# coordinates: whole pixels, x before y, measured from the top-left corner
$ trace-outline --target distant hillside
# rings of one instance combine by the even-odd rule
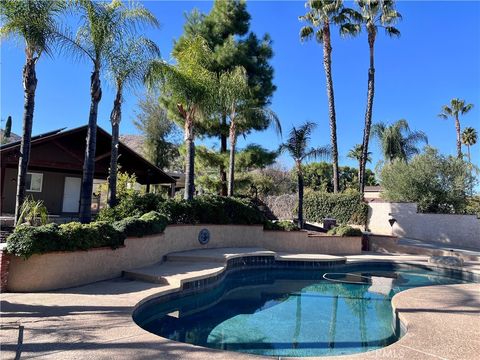
[[[11,133],[9,138],[4,138],[4,130],[2,129],[0,129],[0,144],[7,144],[13,142],[20,141],[22,137],[12,132]]]
[[[124,144],[136,152],[143,156],[144,156],[143,146],[144,140],[144,136],[142,135],[138,135],[127,134],[123,135],[120,135],[119,140]]]

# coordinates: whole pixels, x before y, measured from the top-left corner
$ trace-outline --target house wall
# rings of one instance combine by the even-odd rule
[[[32,256],[26,260],[19,257],[11,256],[9,270],[7,287],[9,291],[19,292],[44,291],[75,286],[121,276],[123,271],[153,264],[161,261],[164,255],[173,252],[204,248],[239,247],[260,247],[268,250],[303,253],[344,254],[361,254],[361,237],[342,237],[329,236],[309,237],[306,232],[290,232],[264,231],[262,226],[225,225],[175,225],[168,226],[163,234],[139,238],[127,238],[124,247],[114,250],[107,248],[93,249],[86,251],[64,252],[56,252]],[[205,245],[201,245],[198,240],[199,231],[206,227],[210,232],[210,241]]]
[[[74,176],[66,173],[42,171],[33,170],[28,172],[42,173],[43,177],[42,192],[33,192],[27,191],[25,195],[31,196],[36,200],[42,200],[47,208],[50,214],[59,214],[62,212],[63,198],[64,184],[66,176]],[[5,178],[2,209],[3,213],[14,213],[15,209],[16,184],[17,182],[17,169],[9,168],[5,168]]]
[[[368,228],[373,234],[389,235],[442,243],[451,246],[468,247],[480,249],[480,220],[474,215],[429,214],[417,213],[417,205],[414,203],[379,203],[371,202],[369,206]],[[397,219],[392,228],[388,221],[391,218]]]

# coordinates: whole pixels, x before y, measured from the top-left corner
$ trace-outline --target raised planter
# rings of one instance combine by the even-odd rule
[[[55,252],[32,256],[27,260],[14,256],[10,256],[7,289],[14,292],[24,292],[45,291],[76,286],[121,276],[123,271],[160,262],[166,254],[173,252],[205,248],[240,247],[257,247],[279,252],[300,253],[315,253],[335,255],[342,254],[361,254],[361,237],[310,236],[304,231],[293,231],[289,232],[275,231],[264,231],[262,226],[234,225],[173,225],[167,227],[164,233],[140,238],[128,238],[125,242],[125,246],[115,250],[108,248],[101,248],[85,251],[63,252]],[[198,233],[207,228],[209,236],[208,242],[201,244]]]

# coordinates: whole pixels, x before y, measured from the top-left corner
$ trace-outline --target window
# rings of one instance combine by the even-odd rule
[[[42,192],[43,174],[41,173],[27,173],[26,182],[26,191],[35,192]]]

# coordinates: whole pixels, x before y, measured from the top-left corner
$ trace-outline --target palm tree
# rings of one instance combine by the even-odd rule
[[[335,24],[340,25],[341,32],[344,32],[342,25],[348,22],[351,10],[343,7],[342,0],[308,0],[305,5],[308,11],[305,15],[298,17],[302,21],[309,23],[300,30],[300,37],[302,41],[312,38],[314,36],[317,41],[323,45],[323,61],[326,78],[326,86],[329,105],[329,116],[331,144],[331,151],[333,166],[333,173],[334,193],[338,192],[339,188],[338,153],[337,142],[335,104],[331,64],[331,55],[332,49],[330,31],[330,24]]]
[[[148,10],[135,3],[131,3],[131,7],[127,7],[119,0],[113,0],[109,3],[92,0],[77,0],[72,3],[80,12],[83,23],[78,30],[76,36],[71,35],[68,31],[61,32],[62,45],[75,53],[92,61],[93,68],[90,80],[91,82],[90,91],[91,99],[82,180],[80,202],[80,212],[79,216],[82,223],[87,223],[91,221],[91,207],[96,146],[96,138],[98,107],[102,94],[100,78],[102,67],[112,52],[111,50],[121,36],[135,29],[142,24],[151,24],[158,25],[157,20]]]
[[[15,222],[19,220],[20,209],[25,199],[25,188],[30,152],[36,89],[37,85],[36,65],[42,54],[51,55],[51,47],[56,40],[57,17],[65,8],[65,3],[58,1],[41,1],[27,0],[23,1],[11,0],[1,0],[0,5],[0,13],[1,23],[0,38],[14,37],[22,39],[25,47],[26,62],[23,69],[24,103],[23,126],[18,166],[15,214]]]
[[[462,143],[467,146],[467,154],[469,162],[471,162],[470,146],[475,145],[477,142],[478,134],[477,136],[477,131],[472,127],[466,127],[462,133]]]
[[[457,145],[457,156],[462,159],[461,140],[461,127],[459,117],[459,115],[463,115],[469,112],[473,108],[473,104],[465,104],[465,100],[455,98],[450,101],[450,105],[446,105],[442,106],[442,111],[438,116],[442,118],[446,119],[450,117],[455,120],[456,133]]]
[[[185,41],[185,46],[174,54],[178,65],[171,65],[163,61],[153,61],[150,65],[146,77],[147,84],[150,88],[161,85],[163,96],[161,100],[169,111],[173,119],[177,120],[184,128],[184,140],[186,145],[185,168],[185,192],[184,197],[187,201],[193,199],[195,190],[194,181],[195,169],[194,171],[195,149],[194,139],[195,135],[195,125],[208,117],[215,103],[215,92],[217,88],[217,82],[215,74],[208,70],[212,58],[211,51],[203,38],[197,36]]]
[[[112,130],[111,157],[109,175],[109,206],[112,207],[116,205],[116,193],[119,135],[119,126],[121,119],[122,96],[125,87],[133,87],[143,82],[149,62],[160,55],[159,50],[155,43],[143,37],[129,37],[126,39],[120,39],[116,45],[111,49],[111,53],[108,57],[108,68],[111,80],[114,84],[116,89],[116,93],[110,118]]]
[[[234,177],[236,144],[238,135],[247,133],[253,129],[257,129],[264,128],[270,125],[274,125],[278,133],[281,134],[281,127],[280,122],[276,114],[271,110],[267,108],[260,108],[252,105],[250,89],[245,69],[242,67],[237,67],[233,70],[224,72],[219,76],[218,89],[218,96],[220,112],[226,114],[229,121],[229,133],[230,149],[229,168],[227,188],[227,196],[233,196],[234,192]]]
[[[303,199],[304,187],[303,162],[313,158],[322,157],[330,157],[331,151],[327,147],[307,148],[312,132],[317,124],[306,122],[298,128],[293,127],[286,142],[280,145],[279,152],[288,152],[294,161],[297,174],[298,186],[298,226],[302,229],[304,224],[303,217]]]
[[[362,145],[363,145],[363,151],[359,169],[360,190],[363,194],[365,183],[365,175],[370,134],[371,130],[375,83],[374,48],[377,33],[379,28],[383,28],[388,36],[393,37],[400,37],[400,31],[393,26],[401,19],[400,13],[395,10],[395,1],[391,0],[356,0],[360,10],[359,12],[350,12],[350,18],[356,23],[349,26],[344,26],[344,33],[354,35],[359,34],[363,25],[368,35],[368,39],[370,58],[370,63],[368,73],[367,102]]]
[[[387,162],[391,162],[396,159],[407,161],[414,155],[421,153],[417,146],[417,143],[422,142],[428,143],[427,137],[423,131],[411,131],[407,121],[403,119],[401,119],[390,125],[386,125],[385,123],[377,123],[372,125],[372,136],[377,138],[380,144],[384,158]]]
[[[358,161],[359,165],[358,174],[359,183],[361,180],[361,164],[363,153],[363,148],[362,144],[355,144],[353,148],[348,151],[347,157]],[[367,152],[367,162],[371,162],[371,152]]]

